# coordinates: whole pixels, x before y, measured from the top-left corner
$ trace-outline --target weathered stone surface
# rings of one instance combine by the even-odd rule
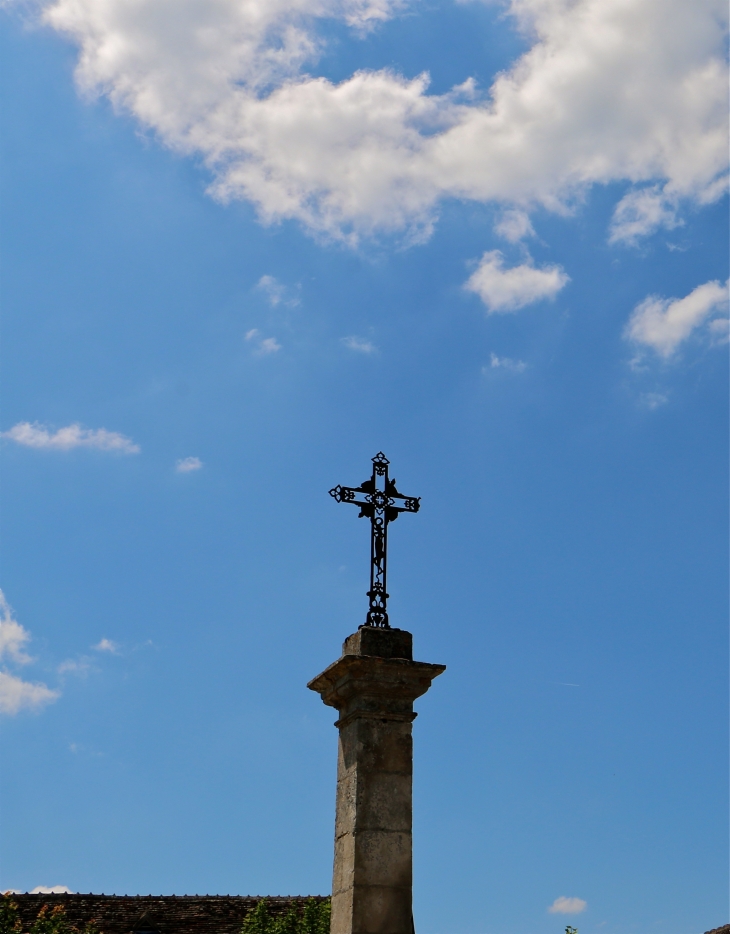
[[[352,918],[352,930],[364,934],[382,934],[382,932],[401,931],[412,934],[413,928],[411,898],[411,887],[399,889],[392,886],[384,887],[376,887],[356,886],[353,895],[354,908]],[[330,930],[335,931],[334,925]]]
[[[339,744],[331,934],[412,934],[412,741],[413,701],[427,691],[431,683],[446,667],[412,661],[412,634],[402,630],[385,630],[363,627],[345,640],[342,657],[308,684],[329,705],[338,709]]]
[[[364,626],[348,637],[343,644],[342,655],[362,655],[389,658],[402,658],[413,661],[412,648],[412,634],[408,631],[392,628],[386,629]]]
[[[395,772],[377,771],[371,775],[368,785],[360,784],[360,793],[357,798],[358,813],[357,818],[359,830],[378,830],[385,826],[393,831],[411,832],[412,828],[410,816],[411,792],[411,776]]]

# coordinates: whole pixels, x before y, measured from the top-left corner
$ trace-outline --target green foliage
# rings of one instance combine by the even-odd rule
[[[330,924],[330,901],[318,902],[313,899],[309,899],[301,912],[294,907],[290,908],[285,915],[272,918],[269,913],[266,899],[261,899],[247,916],[241,930],[241,934],[329,934]]]
[[[330,928],[330,923],[331,903],[329,899],[324,902],[317,902],[313,899],[309,899],[304,908],[300,927],[295,934],[329,934]]]
[[[299,914],[296,909],[292,907],[284,916],[271,922],[271,928],[272,934],[300,934],[301,931]]]
[[[30,930],[30,934],[101,934],[94,921],[90,922],[82,928],[78,928],[69,924],[63,905],[57,905],[49,912],[49,906],[44,904]]]
[[[242,927],[241,934],[269,934],[271,927],[271,920],[268,913],[266,898],[259,900],[256,906],[246,917]]]
[[[565,933],[566,934],[578,934],[578,929],[570,926],[566,926]]]
[[[19,918],[17,905],[12,899],[11,895],[3,895],[0,905],[0,934],[18,934],[21,930],[21,923]]]
[[[72,934],[72,929],[67,920],[65,912],[61,905],[57,905],[49,912],[46,904],[41,909],[35,921],[30,930],[30,934]]]

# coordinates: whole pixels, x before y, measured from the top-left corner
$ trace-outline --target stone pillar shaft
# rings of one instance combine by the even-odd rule
[[[331,934],[412,934],[412,741],[413,701],[428,690],[432,681],[446,666],[412,662],[412,636],[404,631],[363,627],[345,641],[342,657],[308,685],[321,695],[324,703],[339,709],[339,739]]]

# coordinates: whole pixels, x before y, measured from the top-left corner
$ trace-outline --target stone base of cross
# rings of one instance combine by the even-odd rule
[[[414,700],[427,692],[433,679],[443,672],[446,666],[412,661],[412,634],[400,629],[364,626],[344,641],[342,656],[307,685],[321,696],[324,703],[337,709],[339,737],[331,927],[330,934],[414,934],[412,907],[412,729]]]

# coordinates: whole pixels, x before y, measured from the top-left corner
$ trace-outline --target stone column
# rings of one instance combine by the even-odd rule
[[[413,701],[428,690],[433,679],[444,671],[446,666],[412,661],[412,635],[404,630],[363,627],[345,640],[342,657],[310,682],[308,687],[320,694],[324,703],[338,709],[339,739],[331,934],[413,934],[412,907],[412,743]]]

